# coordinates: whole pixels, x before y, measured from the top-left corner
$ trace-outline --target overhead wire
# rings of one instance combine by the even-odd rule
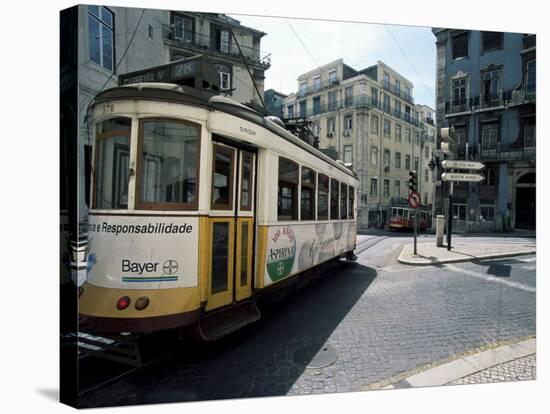
[[[428,88],[423,79],[417,70],[416,67],[403,49],[400,44],[386,24],[383,25],[390,35],[398,47],[401,52],[405,57],[413,69],[417,76],[420,81],[429,94],[433,99],[435,104],[435,97],[430,88]]]

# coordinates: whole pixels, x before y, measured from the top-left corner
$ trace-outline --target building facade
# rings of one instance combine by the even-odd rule
[[[313,133],[319,138],[319,147],[324,150],[333,150],[344,163],[350,165],[359,177],[357,220],[359,227],[375,227],[382,228],[388,224],[391,205],[405,204],[409,191],[408,185],[409,171],[417,170],[419,178],[419,191],[424,205],[431,205],[433,195],[433,180],[427,166],[435,144],[433,130],[430,141],[421,113],[422,108],[413,102],[413,83],[379,60],[375,65],[359,71],[352,68],[340,59],[298,76],[298,92],[290,94],[284,101],[283,112],[285,118],[306,118],[312,122]]]
[[[151,67],[199,54],[208,55],[218,71],[220,87],[223,93],[244,104],[261,104],[259,97],[263,96],[264,73],[270,66],[269,58],[260,52],[260,42],[265,33],[243,26],[236,20],[222,14],[186,12],[163,10],[81,5],[78,9],[78,129],[79,153],[78,168],[79,216],[85,221],[89,204],[92,138],[91,134],[92,128],[87,119],[89,107],[97,93],[118,84],[118,75]],[[249,69],[259,91],[259,95],[249,74]]]
[[[283,106],[284,100],[287,96],[287,95],[277,91],[273,89],[270,89],[264,92],[264,98],[265,108],[267,112],[271,115],[276,116],[283,119]]]
[[[486,167],[483,171],[485,178],[481,183],[455,183],[453,190],[455,204],[453,214],[456,228],[467,230],[492,230],[535,229],[536,135],[536,42],[535,35],[511,33],[440,29],[433,28],[437,49],[437,94],[436,113],[438,127],[454,127],[456,143],[447,157],[481,161]],[[440,196],[448,193],[448,186],[442,186],[437,190]],[[443,206],[439,201],[437,208],[443,212]]]

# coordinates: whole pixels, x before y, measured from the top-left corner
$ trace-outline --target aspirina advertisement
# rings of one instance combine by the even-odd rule
[[[355,222],[350,222],[329,223],[298,225],[269,226],[267,238],[265,281],[266,286],[291,275],[310,268],[335,256],[353,249],[356,237]]]
[[[88,245],[88,258],[87,281],[96,286],[129,289],[192,287],[197,285],[199,219],[194,217],[100,216],[89,216]]]

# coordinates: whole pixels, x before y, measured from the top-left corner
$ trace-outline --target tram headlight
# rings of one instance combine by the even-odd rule
[[[129,297],[128,296],[124,296],[120,298],[119,299],[117,302],[117,308],[118,310],[122,310],[126,309],[129,305],[131,301]]]
[[[139,311],[144,310],[148,306],[150,301],[148,297],[144,296],[142,296],[137,300],[135,304],[135,308]]]

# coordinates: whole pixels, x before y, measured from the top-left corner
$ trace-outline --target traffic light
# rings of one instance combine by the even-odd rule
[[[409,171],[409,190],[412,192],[417,192],[417,172],[415,171]]]

